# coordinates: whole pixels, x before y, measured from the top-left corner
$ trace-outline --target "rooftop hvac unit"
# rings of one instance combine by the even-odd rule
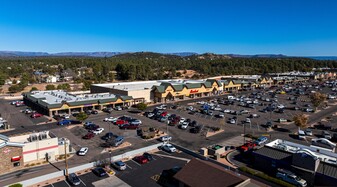
[[[36,134],[32,134],[33,135],[30,135],[28,140],[30,141],[28,142],[33,142],[38,140],[38,138]]]
[[[39,134],[39,140],[47,139],[47,135],[46,132],[43,132]]]

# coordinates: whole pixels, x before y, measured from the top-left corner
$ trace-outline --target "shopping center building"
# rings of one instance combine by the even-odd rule
[[[90,94],[83,94],[77,95],[71,94],[61,90],[53,90],[49,91],[35,91],[23,94],[23,98],[26,105],[31,107],[35,110],[51,117],[55,115],[62,114],[70,114],[76,112],[81,112],[92,109],[101,110],[106,107],[126,106],[130,106],[133,99],[131,96],[124,96],[116,95],[108,93]]]

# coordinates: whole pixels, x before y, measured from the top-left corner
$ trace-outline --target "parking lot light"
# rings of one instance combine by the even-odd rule
[[[109,165],[112,164],[112,155],[111,157],[112,152],[113,151],[109,150],[109,158],[110,162]]]

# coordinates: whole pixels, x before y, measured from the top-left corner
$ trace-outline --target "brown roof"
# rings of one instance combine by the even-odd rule
[[[212,187],[224,187],[235,186],[245,181],[245,179],[233,174],[226,170],[222,167],[209,162],[197,159],[193,159],[183,167],[174,177],[174,178],[188,186],[195,187],[203,187],[207,186]]]

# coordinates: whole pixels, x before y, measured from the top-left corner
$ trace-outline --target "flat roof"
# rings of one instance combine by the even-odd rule
[[[313,156],[316,157],[322,161],[325,162],[331,163],[331,161],[336,161],[337,164],[337,154],[328,149],[316,146],[308,146],[283,140],[279,139],[277,139],[267,144],[265,144],[265,146],[270,147],[276,149],[282,150],[291,153],[305,153]]]
[[[108,93],[90,94],[83,94],[77,95],[71,94],[62,90],[52,90],[50,91],[33,91],[30,96],[35,98],[38,99],[44,99],[41,101],[43,101],[48,104],[58,104],[63,102],[64,101],[68,102],[87,101],[93,100],[102,99],[116,98],[117,96],[113,94]]]
[[[44,132],[40,132],[28,134],[17,136],[9,137],[10,142],[14,142],[25,143],[31,142],[30,139],[31,136],[36,136],[38,139],[41,134],[41,137],[43,137],[43,139],[49,139],[51,138],[49,134],[49,131],[42,131]]]
[[[163,80],[145,81],[125,82],[112,83],[102,84],[92,84],[93,86],[97,86],[102,87],[115,89],[120,90],[130,91],[139,90],[145,90],[149,89],[149,90],[154,86],[158,86],[162,83],[169,83],[173,85],[180,85],[190,81],[190,80],[176,79],[171,79],[167,80]],[[198,81],[196,80],[191,80],[192,83],[194,81]]]

